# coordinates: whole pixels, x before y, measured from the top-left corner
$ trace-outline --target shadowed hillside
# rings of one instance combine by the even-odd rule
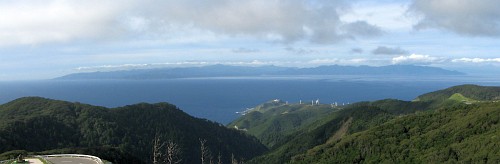
[[[223,161],[230,162],[232,154],[238,160],[251,158],[263,152],[266,148],[255,139],[239,131],[226,128],[220,124],[192,117],[183,112],[173,105],[165,103],[151,104],[144,103],[111,109],[83,104],[66,102],[35,97],[28,97],[15,100],[9,103],[0,106],[0,152],[15,150],[24,150],[32,152],[66,148],[88,148],[109,147],[118,150],[124,154],[131,154],[144,163],[149,163],[152,157],[152,142],[156,135],[163,141],[172,141],[179,145],[183,163],[200,163],[200,140],[206,140],[205,146],[209,149],[214,160],[220,152]],[[97,152],[93,155],[99,156],[103,152]],[[115,159],[106,159],[112,161]]]

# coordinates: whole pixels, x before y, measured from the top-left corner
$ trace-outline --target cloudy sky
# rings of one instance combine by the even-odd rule
[[[369,65],[376,66],[396,64],[408,64],[433,66],[462,71],[494,72],[500,70],[500,12],[497,8],[500,4],[499,0],[251,0],[247,1],[229,0],[90,0],[83,1],[56,0],[1,0],[0,5],[0,80],[48,79],[70,73],[145,68],[197,66],[215,64],[247,65],[252,66],[267,65],[309,67],[321,65]]]

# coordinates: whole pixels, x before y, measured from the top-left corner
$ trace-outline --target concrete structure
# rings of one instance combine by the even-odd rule
[[[99,158],[94,156],[78,154],[58,154],[54,155],[49,155],[37,156],[43,158],[50,162],[54,164],[67,164],[71,163],[82,164],[104,164],[104,162]]]
[[[26,158],[25,160],[30,164],[43,164],[43,163],[40,159],[34,158]]]

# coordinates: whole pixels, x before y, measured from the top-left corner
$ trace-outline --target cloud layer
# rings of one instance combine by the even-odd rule
[[[239,48],[230,50],[234,53],[256,53],[260,51],[257,49],[245,48],[241,47]]]
[[[284,49],[289,52],[295,54],[302,55],[316,53],[319,52],[311,49],[299,48],[289,47],[285,47]]]
[[[194,0],[165,0],[161,1],[151,0],[133,0],[109,1],[89,0],[85,1],[51,0],[42,2],[34,0],[26,0],[20,1],[9,0],[0,2],[0,46],[74,41],[89,39],[108,40],[121,39],[129,37],[182,37],[187,33],[194,33],[198,32],[215,34],[219,36],[240,37],[248,37],[288,43],[304,41],[312,43],[327,44],[336,43],[343,40],[379,36],[386,33],[381,28],[369,23],[369,20],[357,19],[339,19],[344,15],[348,15],[351,11],[351,1],[343,0],[332,1],[328,0],[265,0],[241,1],[223,0],[204,1]],[[415,24],[414,29],[438,28],[469,36],[477,36],[500,37],[500,12],[497,8],[500,4],[498,0],[412,0],[408,9],[409,13],[420,18]]]
[[[401,47],[390,48],[392,47],[380,46],[373,50],[372,49],[372,54],[379,55],[404,55],[410,53],[406,50],[399,48]]]
[[[361,48],[352,48],[350,51],[351,54],[360,54],[364,52],[365,51]]]
[[[500,58],[461,58],[459,59],[453,59],[452,62],[456,62],[469,63],[500,63]]]
[[[244,36],[283,42],[291,42],[304,41],[314,43],[326,44],[335,43],[342,40],[368,36],[377,36],[382,33],[380,29],[363,21],[349,22],[344,22],[339,19],[340,13],[347,11],[350,2],[342,0],[333,1],[325,0],[316,0],[312,1],[304,0],[263,0],[243,1],[221,0],[206,1],[192,0],[166,0],[162,1],[148,0],[102,1],[95,0],[81,1],[50,0],[42,2],[31,0],[25,1],[0,1],[0,45],[33,44],[52,42],[62,42],[83,39],[112,39],[128,37],[138,34],[144,36],[176,36],[179,29],[210,32],[218,35],[234,37]]]
[[[427,65],[435,63],[440,63],[444,61],[445,61],[445,59],[431,56],[430,55],[412,54],[411,55],[405,56],[400,56],[392,58],[392,64],[403,64],[422,65]]]
[[[413,0],[413,2],[410,6],[409,11],[412,13],[421,17],[421,20],[413,27],[417,29],[436,28],[448,30],[462,35],[473,36],[496,37],[500,37],[500,10],[498,10],[498,6],[500,6],[500,1],[496,0],[420,0]]]
[[[326,0],[316,0],[312,1],[304,0],[260,0],[246,1],[216,0],[208,2],[201,2],[197,0],[166,0],[161,2],[155,1],[147,1],[141,5],[140,14],[145,19],[151,22],[158,22],[153,24],[162,27],[173,24],[188,25],[193,28],[205,30],[220,34],[232,36],[247,36],[281,41],[286,42],[306,41],[314,43],[326,44],[333,43],[346,39],[351,38],[367,36],[376,36],[382,34],[380,29],[363,21],[351,22],[344,22],[339,19],[339,13],[349,8],[349,1],[341,0],[332,1]]]
[[[53,1],[4,1],[0,2],[0,45],[35,44],[39,43],[72,41],[80,39],[99,38],[105,37],[110,38],[115,36],[123,30],[119,25],[118,15],[125,9],[129,7],[126,5],[109,1],[100,1],[96,0],[82,1]]]

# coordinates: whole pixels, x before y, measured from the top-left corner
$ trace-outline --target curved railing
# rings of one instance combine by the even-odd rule
[[[89,155],[75,154],[56,154],[52,155],[42,155],[40,156],[44,158],[57,157],[74,157],[85,158],[89,158],[95,161],[99,164],[104,164],[104,163],[100,158],[93,156]]]

